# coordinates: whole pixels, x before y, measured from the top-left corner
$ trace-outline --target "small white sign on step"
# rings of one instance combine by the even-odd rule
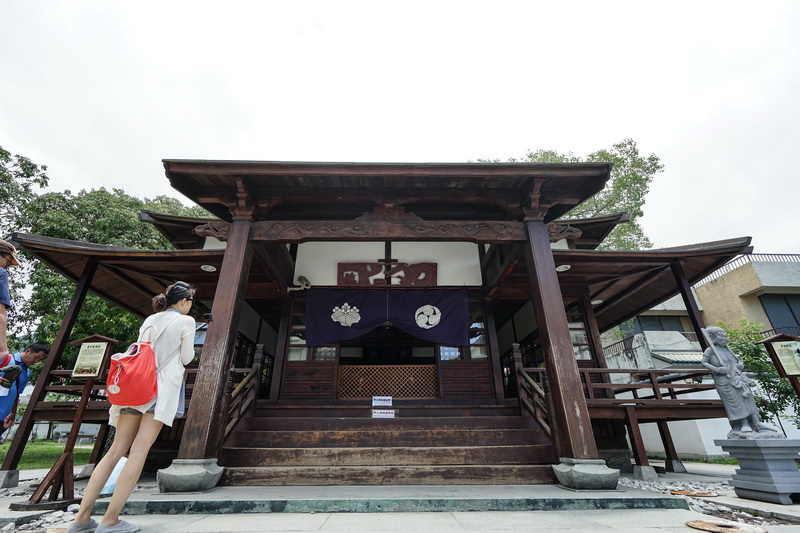
[[[372,396],[372,407],[388,407],[392,406],[392,396]]]
[[[395,418],[395,409],[372,409],[372,418]]]

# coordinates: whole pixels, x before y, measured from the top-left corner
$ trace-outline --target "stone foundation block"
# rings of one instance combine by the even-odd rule
[[[175,459],[169,467],[158,471],[156,476],[160,492],[200,492],[209,490],[215,486],[219,480],[224,469],[217,465],[217,459]]]
[[[600,459],[582,459],[560,458],[561,464],[553,465],[553,469],[560,484],[568,488],[578,490],[612,490],[616,488],[619,477],[619,470],[608,468],[604,460]]]

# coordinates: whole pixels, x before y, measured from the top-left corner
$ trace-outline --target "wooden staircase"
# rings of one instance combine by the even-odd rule
[[[399,406],[395,418],[371,418],[371,409],[363,406],[292,406],[261,407],[256,416],[242,420],[225,444],[219,462],[225,469],[220,485],[405,485],[450,484],[539,484],[556,482],[550,466],[555,460],[552,444],[532,417],[520,416],[517,405],[429,406]]]

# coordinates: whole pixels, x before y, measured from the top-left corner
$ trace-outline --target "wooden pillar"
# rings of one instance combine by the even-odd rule
[[[598,455],[586,402],[575,358],[559,283],[550,245],[547,226],[540,220],[527,220],[525,224],[529,243],[525,247],[527,268],[538,328],[544,351],[552,410],[550,418],[553,431],[557,434],[556,451],[559,457],[578,459],[597,459]]]
[[[684,271],[679,260],[673,260],[670,265],[684,303],[689,315],[690,320],[700,343],[702,351],[709,347],[701,329],[705,328],[705,324],[696,301],[692,292]]]
[[[594,312],[590,297],[585,295],[581,298],[581,302],[586,331],[590,341],[597,365],[601,368],[608,368],[608,366],[603,349],[601,337]],[[602,374],[607,378],[609,374]]]
[[[45,388],[49,383],[50,374],[53,369],[58,367],[64,348],[68,342],[69,336],[76,321],[80,309],[90,288],[91,281],[99,264],[93,259],[87,262],[77,284],[64,318],[53,342],[48,357],[45,361],[22,419],[3,462],[2,470],[15,470],[18,464],[34,423],[34,413],[37,403],[43,400],[45,395]]]
[[[493,383],[495,394],[495,400],[502,401],[505,397],[502,376],[502,365],[500,360],[499,345],[497,335],[493,304],[491,299],[484,299],[484,325],[487,338],[487,345],[489,361],[493,376]]]
[[[282,309],[282,316],[279,328],[274,361],[273,366],[269,399],[272,402],[276,402],[279,398],[283,377],[284,364],[288,356],[289,332],[292,320],[293,300],[291,296],[287,294],[284,298]]]
[[[667,421],[658,421],[657,425],[665,452],[666,457],[665,466],[666,471],[671,472],[685,472],[685,469],[681,463],[672,438]]]
[[[636,465],[641,466],[650,466],[641,433],[635,408],[636,407],[630,406],[625,408],[625,421],[627,428],[632,450]]]
[[[200,361],[191,404],[189,409],[178,455],[178,459],[209,459],[218,457],[227,420],[227,386],[230,366],[234,351],[242,303],[251,263],[252,247],[250,240],[251,223],[247,221],[234,221],[231,226],[212,307],[212,320],[209,325]]]

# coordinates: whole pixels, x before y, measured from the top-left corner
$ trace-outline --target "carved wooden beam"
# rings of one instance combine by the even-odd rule
[[[437,241],[441,240],[491,243],[514,242],[524,241],[526,238],[523,223],[514,221],[427,221],[414,214],[405,212],[402,206],[391,203],[385,203],[351,221],[327,220],[315,220],[261,221],[253,223],[252,240],[256,242],[301,242],[314,240],[357,241]]]
[[[547,225],[550,243],[554,243],[565,239],[576,239],[582,237],[582,231],[567,224],[566,225],[556,222],[552,222]]]
[[[540,179],[536,179],[528,193],[527,204],[523,208],[525,220],[543,220],[549,209],[559,202],[546,197],[541,190],[544,180]]]
[[[193,229],[196,235],[203,237],[212,237],[223,242],[227,242],[230,231],[230,223],[219,220],[217,221],[212,221],[198,226]]]
[[[404,221],[380,221],[366,222],[344,221],[262,221],[253,223],[252,240],[258,242],[302,242],[314,240],[343,241],[438,241],[443,240],[482,243],[497,243],[520,242],[525,238],[523,223],[514,221],[480,221],[468,223],[461,221],[443,221],[415,223]]]
[[[229,210],[234,221],[248,221],[252,220],[253,215],[256,205],[244,178],[240,177],[234,178],[236,186],[236,201],[221,201]]]

